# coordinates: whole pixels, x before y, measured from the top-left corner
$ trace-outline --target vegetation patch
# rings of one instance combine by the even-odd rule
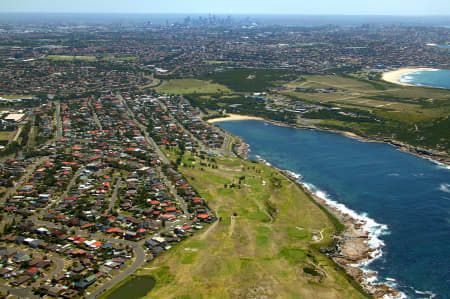
[[[189,264],[193,263],[194,260],[197,255],[197,252],[190,252],[186,254],[185,254],[182,260],[181,261],[182,264]]]
[[[194,79],[173,79],[160,86],[157,91],[161,93],[172,94],[189,94],[193,93],[198,94],[221,93],[220,92],[224,93],[231,92],[228,88],[222,85],[214,83],[210,81]]]
[[[320,278],[321,274],[318,271],[313,268],[309,267],[304,267],[303,269],[304,273],[305,273],[315,276],[319,276]]]
[[[287,229],[287,232],[289,237],[294,239],[301,240],[309,239],[310,237],[310,233],[305,229],[300,229],[296,227],[291,227]]]
[[[92,62],[97,60],[95,56],[76,56],[58,55],[48,55],[43,58],[46,59],[54,61],[83,61]]]
[[[215,73],[207,77],[215,82],[226,86],[234,91],[243,92],[261,92],[278,85],[281,82],[285,82],[293,80],[298,76],[295,73],[279,70],[249,69],[237,69]]]
[[[279,257],[281,257],[285,259],[291,264],[297,264],[306,262],[307,260],[308,251],[303,249],[292,247],[285,247],[284,249],[283,247],[279,253]]]

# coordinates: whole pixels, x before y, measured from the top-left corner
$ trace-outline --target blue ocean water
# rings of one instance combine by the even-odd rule
[[[379,224],[371,227],[374,237],[372,245],[381,249],[382,255],[365,267],[378,271],[378,282],[385,282],[394,286],[410,298],[429,298],[434,294],[439,298],[450,298],[450,169],[419,157],[399,151],[387,144],[362,142],[333,133],[308,130],[300,130],[272,125],[261,121],[248,120],[216,123],[222,128],[243,138],[251,147],[250,156],[259,155],[274,166],[303,175],[304,179],[316,194],[326,195],[328,199],[341,203],[362,216]]]
[[[405,83],[417,85],[429,86],[442,88],[446,88],[450,89],[450,70],[437,69],[435,70],[427,70],[410,73],[402,76],[399,81]]]

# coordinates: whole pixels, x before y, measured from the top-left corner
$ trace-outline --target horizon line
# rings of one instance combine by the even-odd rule
[[[187,15],[191,14],[198,15],[238,15],[267,16],[379,16],[406,17],[450,17],[450,14],[371,14],[365,13],[355,14],[351,13],[347,14],[339,14],[317,13],[254,13],[236,12],[232,13],[218,12],[65,12],[61,11],[59,12],[41,11],[37,12],[31,11],[0,11],[0,14],[100,14],[125,15],[129,14],[136,15],[160,15],[164,14],[179,15]]]

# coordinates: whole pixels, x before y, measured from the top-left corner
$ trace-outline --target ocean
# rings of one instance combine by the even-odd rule
[[[450,70],[436,69],[434,70],[428,70],[415,72],[404,75],[400,78],[399,82],[405,83],[422,86],[429,86],[450,89]]]
[[[322,197],[359,217],[365,218],[368,224],[367,229],[371,232],[370,245],[378,250],[377,258],[362,268],[378,271],[377,282],[387,283],[399,290],[409,298],[450,298],[450,168],[410,154],[399,151],[387,144],[362,142],[334,133],[309,130],[301,130],[278,126],[255,120],[221,122],[216,124],[222,128],[243,138],[250,146],[249,158],[261,157],[274,166],[303,175],[302,183],[317,195]]]

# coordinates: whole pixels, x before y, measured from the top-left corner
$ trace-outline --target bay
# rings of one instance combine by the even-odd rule
[[[247,120],[222,122],[216,124],[230,132],[243,138],[251,147],[250,158],[260,156],[273,165],[303,175],[303,181],[317,194],[325,195],[329,199],[343,204],[360,215],[377,223],[373,228],[372,234],[376,235],[374,246],[381,250],[382,255],[365,268],[378,271],[378,281],[390,284],[411,298],[428,298],[435,294],[437,298],[450,298],[450,171],[448,167],[439,165],[423,158],[399,151],[387,144],[362,142],[335,133],[307,130],[300,130],[273,125],[262,121]]]

